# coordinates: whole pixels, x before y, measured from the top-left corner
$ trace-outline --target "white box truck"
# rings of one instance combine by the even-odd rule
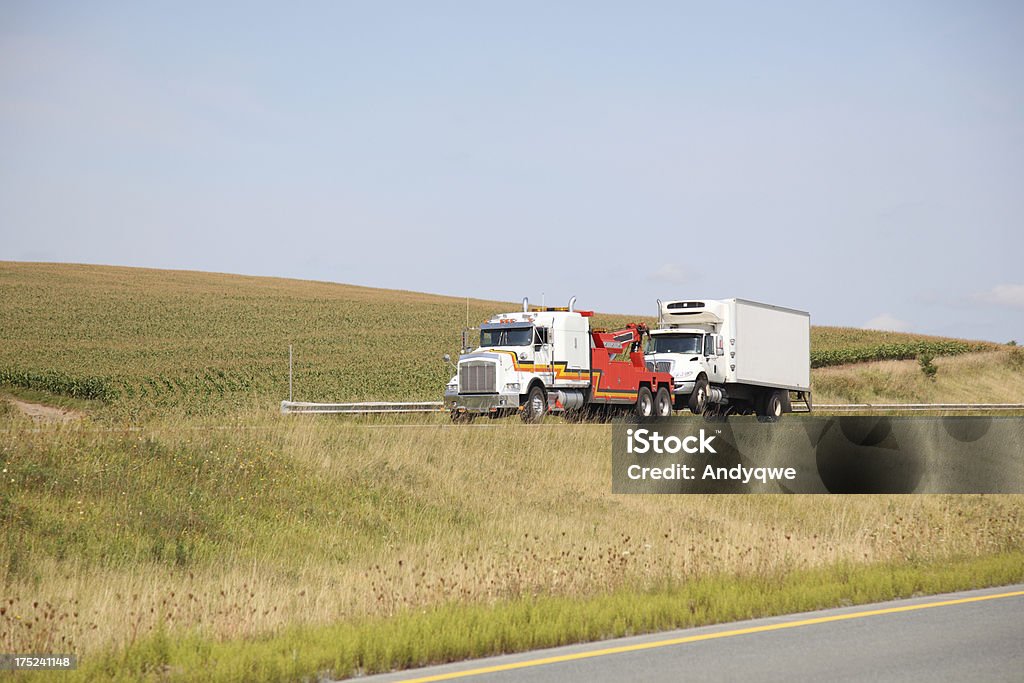
[[[658,325],[650,333],[650,339],[645,350],[645,360],[651,370],[672,374],[674,382],[674,408],[688,407],[695,414],[724,417],[730,414],[755,414],[763,421],[777,421],[784,412],[792,412],[793,401],[805,402],[809,412],[811,408],[810,366],[810,324],[807,312],[735,298],[722,300],[686,300],[658,301]]]

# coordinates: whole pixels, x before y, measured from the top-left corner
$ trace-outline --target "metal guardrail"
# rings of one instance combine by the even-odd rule
[[[281,401],[281,414],[299,413],[320,414],[356,414],[427,413],[444,411],[443,402],[376,402],[330,403]],[[1013,404],[919,403],[895,404],[861,404],[816,404],[812,407],[816,410],[846,412],[911,411],[947,411],[951,412],[966,411],[997,412],[1001,411],[1024,410],[1024,403]],[[808,412],[805,410],[797,410],[794,412]]]
[[[1006,410],[1024,410],[1024,404],[978,404],[956,403],[936,403],[932,404],[918,403],[896,404],[876,404],[863,403],[859,404],[814,404],[813,408],[822,410],[844,412],[861,411],[975,411],[995,412]]]
[[[378,414],[438,412],[442,410],[443,402],[368,402],[346,403],[325,403],[281,401],[281,414],[298,413],[321,414]]]

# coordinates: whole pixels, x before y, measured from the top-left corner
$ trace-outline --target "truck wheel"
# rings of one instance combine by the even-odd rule
[[[547,408],[547,401],[543,391],[539,386],[534,386],[530,391],[521,413],[522,420],[527,423],[539,423],[542,421]]]
[[[643,420],[651,418],[654,414],[654,400],[651,392],[648,387],[642,387],[639,389],[635,412],[637,417]]]
[[[700,377],[696,382],[693,390],[690,396],[688,406],[691,412],[696,415],[702,415],[707,407],[708,389],[708,382],[706,377]]]
[[[667,389],[663,387],[658,389],[655,398],[655,413],[657,417],[670,417],[673,411],[672,398]]]
[[[783,411],[783,403],[781,394],[777,391],[770,391],[764,398],[763,403],[758,415],[758,421],[763,422],[776,422],[781,418]]]

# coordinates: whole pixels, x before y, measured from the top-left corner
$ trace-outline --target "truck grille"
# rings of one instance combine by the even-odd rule
[[[496,366],[493,362],[479,361],[464,362],[460,367],[460,393],[496,393]]]
[[[672,361],[660,361],[652,362],[648,361],[646,364],[648,370],[656,372],[660,372],[671,373]]]

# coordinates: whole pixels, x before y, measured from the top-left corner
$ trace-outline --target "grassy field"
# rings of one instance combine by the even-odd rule
[[[451,373],[442,356],[446,353],[457,354],[465,321],[476,324],[497,312],[517,308],[516,304],[469,300],[441,296],[328,283],[190,272],[73,265],[6,263],[0,263],[0,319],[4,320],[4,344],[0,349],[0,382],[88,399],[99,399],[131,413],[147,409],[183,408],[194,414],[225,408],[267,407],[288,396],[288,344],[294,348],[295,400],[437,400]],[[612,325],[627,321],[623,316],[596,316],[596,325]]]
[[[67,423],[34,422],[0,399],[0,651],[77,652],[83,660],[77,680],[295,680],[329,671],[336,676],[635,632],[1024,580],[1024,503],[1019,496],[618,496],[610,494],[609,425],[523,425],[513,419],[453,427],[443,415],[362,419],[277,415],[276,404],[287,392],[287,344],[296,345],[296,399],[433,399],[450,374],[439,356],[456,351],[466,315],[466,300],[323,283],[117,268],[1,263],[0,268],[1,392],[61,406],[83,417]],[[1019,400],[1024,373],[1018,349],[978,344],[991,351],[938,359],[935,380],[925,378],[914,360],[815,369],[813,377],[817,402],[879,400]],[[820,353],[949,341],[815,327],[812,348]],[[471,323],[514,305],[470,300]],[[605,316],[598,324],[614,325],[625,319]]]
[[[997,350],[998,345],[989,342],[954,339],[909,333],[834,327],[819,327],[812,330],[811,361],[813,368],[886,360],[914,359],[923,353],[938,356],[954,356],[962,354]]]
[[[943,358],[936,358],[933,362],[937,369],[934,379],[927,378],[916,361],[884,361],[818,369],[812,372],[815,402],[822,403],[1020,403],[1024,400],[1024,349],[1017,347],[1004,347],[998,350]]]
[[[81,399],[101,399],[115,415],[132,417],[171,409],[194,414],[269,407],[287,396],[288,345],[294,345],[295,399],[318,401],[363,400],[437,400],[451,373],[441,356],[456,353],[467,317],[466,299],[327,283],[190,272],[91,266],[2,262],[0,266],[0,315],[4,343],[0,347],[0,383]],[[812,356],[816,365],[887,358],[913,357],[923,349],[940,355],[995,348],[993,344],[851,329],[813,327]],[[469,300],[468,320],[474,325],[499,311],[516,309],[518,304]],[[615,326],[636,317],[597,315],[597,326]]]
[[[293,642],[295,629],[394,628],[445,609],[480,620],[493,608],[497,622],[487,627],[505,632],[504,611],[537,599],[581,603],[564,624],[569,635],[593,620],[592,637],[645,629],[663,594],[704,585],[700,618],[712,621],[738,616],[731,595],[738,582],[787,586],[776,598],[757,602],[757,613],[830,603],[826,596],[865,600],[924,590],[941,575],[945,587],[1024,578],[1024,501],[1014,496],[827,497],[823,496],[615,496],[609,492],[608,425],[543,425],[532,429],[512,420],[470,427],[247,414],[233,425],[202,418],[148,425],[139,431],[37,425],[17,416],[0,417],[0,449],[5,477],[1,509],[5,536],[0,555],[6,609],[0,617],[0,646],[8,651],[73,650],[90,662],[127,662],[133,651],[154,667],[154,641],[195,653],[191,643],[242,645],[274,636]],[[632,616],[608,621],[609,603],[648,593],[654,596]],[[423,659],[435,660],[458,654],[421,644]],[[520,647],[534,643],[527,632],[501,646]],[[695,615],[684,612],[673,617],[686,624]],[[380,667],[409,663],[385,658]],[[909,571],[896,583],[885,577]]]

